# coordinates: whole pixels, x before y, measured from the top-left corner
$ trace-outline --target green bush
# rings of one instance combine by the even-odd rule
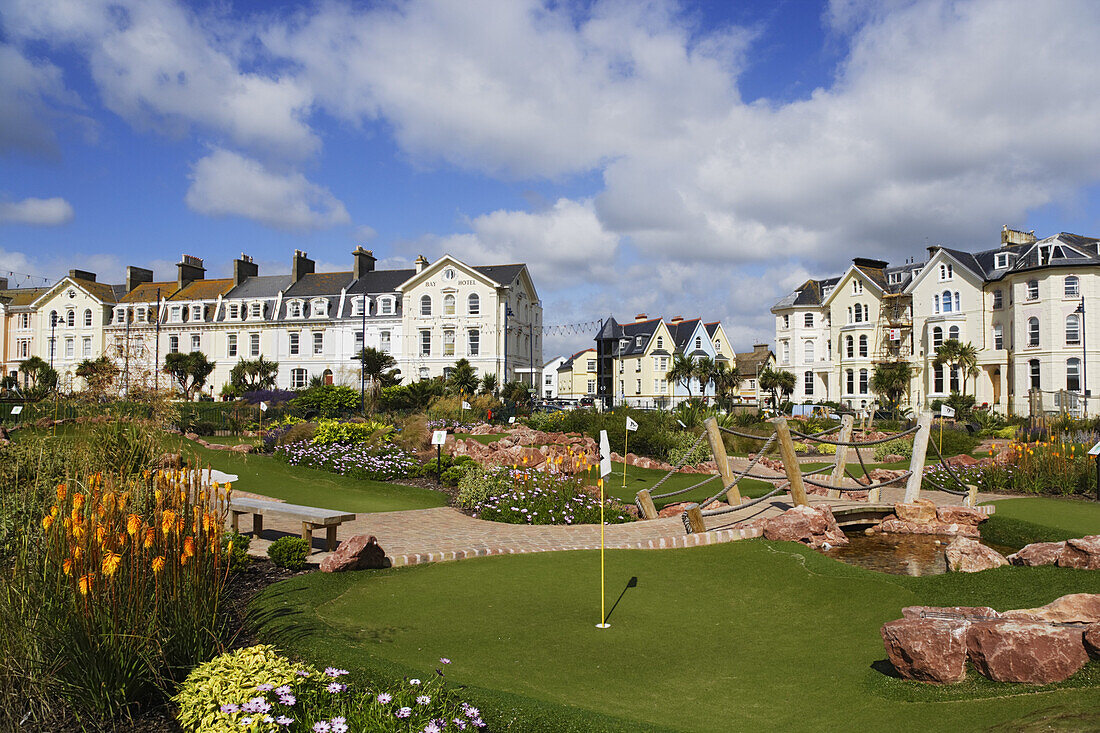
[[[323,419],[317,425],[311,440],[314,444],[351,443],[362,443],[375,444],[389,440],[393,430],[393,426],[379,421],[341,421],[334,419]]]
[[[454,456],[443,454],[440,461],[434,457],[417,468],[411,475],[426,478],[434,478],[439,474],[441,483],[448,486],[456,486],[469,467],[477,466],[476,461],[469,456],[464,455]]]
[[[497,495],[510,488],[512,483],[509,470],[502,467],[495,467],[483,468],[475,464],[467,469],[459,481],[455,502],[460,507],[467,509],[472,509],[477,505],[486,501],[492,496]]]
[[[675,435],[676,445],[668,451],[668,462],[674,465],[695,465],[713,459],[707,439],[700,440],[696,445],[697,436],[689,432],[680,432]]]
[[[321,418],[332,418],[345,414],[359,411],[361,407],[360,393],[350,387],[337,385],[322,385],[304,390],[291,403],[292,407],[298,412],[307,416],[315,416]]]
[[[962,430],[943,428],[941,441],[941,431],[939,426],[933,424],[928,451],[930,460],[936,459],[935,454],[935,447],[938,446],[941,454],[945,458],[963,454],[971,454],[980,442],[979,438]]]
[[[1012,440],[1016,438],[1017,428],[1014,426],[1005,426],[1007,427],[1000,428],[993,431],[993,437],[1008,440]]]
[[[223,552],[227,559],[230,572],[238,572],[246,568],[251,561],[248,552],[250,545],[251,537],[232,531],[223,532],[221,541]]]
[[[235,733],[243,729],[239,719],[245,715],[239,712],[230,713],[220,711],[225,704],[242,705],[257,695],[257,685],[287,686],[296,687],[309,682],[319,685],[323,677],[316,669],[305,665],[299,665],[278,654],[273,646],[259,645],[238,650],[220,656],[195,668],[181,685],[173,701],[178,707],[177,722],[184,731],[199,733]],[[299,671],[306,672],[307,676],[299,675]]]
[[[277,539],[269,546],[267,552],[268,556],[276,566],[294,571],[300,570],[306,566],[306,561],[310,552],[310,547],[304,538],[292,536],[285,536]]]
[[[912,458],[912,439],[908,438],[900,438],[879,444],[874,447],[874,457],[876,461],[882,462],[887,455],[899,455],[906,459]]]

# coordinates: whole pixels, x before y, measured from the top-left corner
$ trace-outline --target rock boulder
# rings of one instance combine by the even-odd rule
[[[987,515],[975,508],[962,506],[941,506],[936,509],[937,519],[940,523],[967,525],[977,526],[988,519]]]
[[[997,611],[989,607],[946,607],[910,606],[902,609],[903,618],[910,619],[916,619],[923,618],[927,615],[934,616],[938,614],[949,616],[968,617],[960,620],[986,620],[999,618],[1001,614]]]
[[[336,551],[323,559],[319,567],[322,572],[341,572],[362,569],[384,568],[390,566],[390,562],[374,536],[356,535],[341,543]]]
[[[1100,622],[1100,594],[1077,593],[1063,596],[1042,607],[1007,611],[1003,614],[1004,618],[1038,621],[1050,623],[1075,623],[1092,624]]]
[[[833,546],[847,545],[849,541],[839,527],[829,507],[823,505],[818,507],[797,506],[776,517],[769,519],[765,525],[764,536],[769,540],[801,542],[817,549],[827,543]]]
[[[935,503],[930,500],[924,499],[918,499],[912,503],[899,503],[895,505],[895,513],[898,519],[902,521],[914,524],[930,524],[937,521],[937,509]]]
[[[1100,535],[1094,535],[1081,538],[1068,540],[1064,549],[1056,562],[1059,567],[1093,570],[1100,570]]]
[[[1011,564],[1019,566],[1039,566],[1056,564],[1067,543],[1063,542],[1042,542],[1029,544],[1007,558]]]
[[[953,572],[978,572],[1006,565],[1009,563],[1001,554],[977,541],[965,537],[957,536],[948,546],[945,551],[948,569]]]
[[[1100,658],[1100,623],[1093,623],[1085,629],[1084,636],[1084,643],[1087,651],[1094,657]]]
[[[1088,660],[1083,641],[1083,632],[1079,629],[1051,626],[1044,623],[1008,620],[996,620],[970,624],[966,637],[966,642],[969,659],[982,674],[996,681],[1048,684],[1065,680],[1083,667]]]
[[[906,618],[885,623],[880,631],[890,661],[903,678],[926,682],[951,683],[962,681],[965,677],[967,652],[966,641],[968,623],[936,619]]]

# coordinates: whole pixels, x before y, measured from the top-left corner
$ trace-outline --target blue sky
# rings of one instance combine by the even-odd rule
[[[547,324],[643,313],[721,318],[739,349],[771,336],[770,304],[807,277],[837,273],[857,253],[900,260],[936,243],[971,249],[996,246],[1000,226],[1098,234],[1100,52],[1078,41],[1100,27],[1100,8],[1089,2],[872,2],[865,0],[750,2],[551,2],[516,0],[285,3],[199,3],[0,0],[0,269],[51,277],[77,266],[117,281],[128,264],[150,266],[168,277],[181,252],[203,256],[212,274],[224,273],[240,251],[253,255],[267,274],[287,269],[292,249],[306,249],[326,269],[347,268],[351,248],[362,242],[392,267],[448,252],[475,263],[527,261],[545,302]],[[549,352],[586,346],[587,336],[548,339]]]

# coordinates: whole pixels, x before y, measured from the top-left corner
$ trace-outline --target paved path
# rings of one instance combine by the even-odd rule
[[[354,521],[341,524],[337,538],[342,541],[356,534],[374,535],[394,566],[408,565],[492,555],[554,551],[599,549],[600,543],[600,525],[558,526],[554,525],[534,526],[506,524],[475,519],[449,507],[359,515]],[[788,493],[782,493],[766,501],[737,512],[706,518],[708,532],[687,535],[680,517],[605,526],[605,544],[610,549],[658,549],[707,545],[760,536],[760,528],[744,528],[735,525],[763,517],[774,516],[793,506]],[[253,540],[250,552],[264,556],[269,542],[283,535],[298,535],[301,524],[269,518],[264,523],[263,538]],[[827,503],[836,508],[868,506],[864,503],[813,496],[810,504]],[[943,505],[961,503],[959,497],[932,491],[921,495]],[[323,536],[314,537],[314,551],[310,561],[318,562],[325,556]],[[886,504],[900,500],[904,489],[883,489],[881,500]],[[251,531],[250,518],[241,517],[240,527],[243,532]],[[979,495],[980,500],[994,495]]]

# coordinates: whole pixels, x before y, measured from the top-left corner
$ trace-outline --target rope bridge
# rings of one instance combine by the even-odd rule
[[[827,490],[829,498],[838,498],[844,493],[867,491],[869,502],[878,502],[880,489],[902,483],[906,484],[905,502],[911,502],[918,498],[922,482],[926,480],[935,488],[957,496],[968,496],[968,505],[973,505],[976,487],[964,483],[944,459],[939,446],[933,443],[939,462],[962,491],[949,489],[923,476],[933,413],[923,412],[916,426],[883,438],[858,441],[852,439],[854,421],[851,415],[844,416],[840,425],[817,433],[806,433],[790,428],[785,418],[776,418],[771,434],[751,433],[719,426],[714,418],[708,418],[704,424],[706,429],[677,463],[649,489],[637,491],[635,503],[641,517],[651,519],[658,517],[654,501],[689,493],[716,480],[721,480],[721,489],[701,502],[689,504],[681,515],[686,531],[692,533],[705,531],[704,518],[738,511],[766,501],[782,491],[789,490],[795,505],[808,505],[805,484]],[[860,449],[911,436],[915,436],[910,468],[897,476],[873,484]],[[684,488],[661,493],[654,493],[682,468],[704,439],[708,440],[718,472]],[[834,464],[811,471],[802,471],[796,456],[793,435],[807,442],[837,446]],[[722,433],[764,443],[742,471],[731,471],[723,440]],[[743,501],[738,486],[743,479],[755,479],[777,484],[772,491],[749,501]],[[765,456],[778,446],[784,469],[778,476],[753,473],[754,469]],[[864,475],[862,480],[853,476],[847,467],[848,451],[853,448]],[[709,510],[705,508],[719,500],[724,493],[728,506]],[[831,470],[831,476],[824,482],[813,477]],[[857,487],[841,486],[845,476],[855,482]],[[841,434],[835,438],[827,437],[837,432]]]

